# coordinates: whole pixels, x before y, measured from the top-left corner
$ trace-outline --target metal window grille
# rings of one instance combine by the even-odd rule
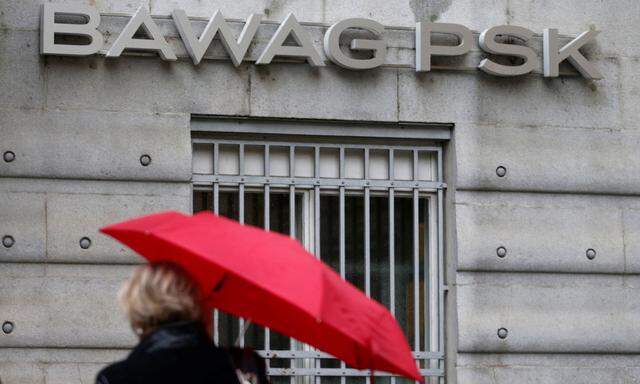
[[[221,135],[221,137],[193,138],[194,174],[194,211],[209,209],[247,223],[286,233],[299,240],[312,252],[369,295],[386,305],[402,325],[424,376],[441,383],[444,374],[443,192],[442,151],[439,145],[356,143],[326,142],[326,139],[293,141],[285,140],[249,140]],[[245,321],[215,311],[214,316],[214,338],[217,343],[229,344],[234,341],[254,347],[267,361],[268,372],[273,382],[332,384],[369,383],[370,372],[351,369],[331,356],[291,339],[285,345],[283,336],[251,324],[245,337]],[[404,380],[375,371],[380,380],[394,384]]]

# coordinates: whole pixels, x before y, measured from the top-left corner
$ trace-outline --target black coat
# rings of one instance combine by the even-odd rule
[[[178,384],[239,384],[230,356],[224,351],[216,347],[199,324],[192,322],[181,322],[167,325],[159,328],[142,339],[125,360],[110,365],[99,372],[96,380],[97,384],[138,384],[145,383],[162,384],[167,383]]]

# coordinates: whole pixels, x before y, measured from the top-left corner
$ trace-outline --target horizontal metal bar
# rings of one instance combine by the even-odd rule
[[[410,143],[392,145],[370,144],[347,144],[325,143],[299,142],[277,141],[268,141],[269,146],[282,146],[287,147],[291,146],[305,148],[313,148],[317,147],[324,148],[365,149],[374,150],[387,150],[391,149],[400,150],[415,150],[423,152],[433,152],[437,153],[442,148],[438,146],[422,146],[416,145],[415,140]],[[253,146],[265,146],[265,141],[233,139],[193,138],[192,142],[196,144],[210,144],[215,143],[236,145],[241,144]],[[315,133],[318,134],[317,130]]]
[[[280,358],[284,359],[293,358],[301,358],[299,359],[307,358],[330,359],[336,359],[335,357],[327,353],[319,351],[307,351],[299,350],[301,351],[283,350],[271,350],[267,351],[255,351],[264,358]],[[416,359],[443,359],[443,352],[412,352],[413,357]]]
[[[446,183],[434,181],[387,180],[342,179],[322,178],[298,178],[276,177],[254,176],[224,175],[194,174],[192,180],[194,184],[207,186],[213,183],[227,184],[265,185],[271,185],[305,187],[311,188],[316,186],[327,187],[363,188],[368,187],[372,188],[387,189],[391,187],[411,189],[418,188],[422,190],[428,189],[434,191],[441,189],[446,188]]]
[[[371,376],[371,370],[360,370],[349,368],[269,368],[266,373],[271,376],[324,376],[343,377],[347,376],[366,377]],[[444,374],[443,370],[437,369],[420,369],[421,376],[443,376]],[[375,371],[375,376],[398,376],[388,373]]]

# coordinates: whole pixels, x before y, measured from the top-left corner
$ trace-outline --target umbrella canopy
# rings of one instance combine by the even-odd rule
[[[309,253],[295,239],[276,233],[266,231],[206,212],[190,216],[175,212],[166,212],[143,217],[101,228],[102,232],[115,238],[152,262],[173,262],[185,269],[198,283],[203,295],[205,305],[246,319],[311,345],[340,359],[354,368],[375,370],[398,374],[416,380],[423,381],[402,330],[386,308],[340,277],[336,272]]]

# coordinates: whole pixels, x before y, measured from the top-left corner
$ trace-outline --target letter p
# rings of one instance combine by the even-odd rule
[[[456,56],[466,54],[470,49],[473,36],[471,31],[463,25],[447,23],[436,23],[418,22],[416,26],[416,72],[426,72],[431,70],[431,56]],[[455,35],[459,41],[458,45],[453,46],[431,45],[431,36],[432,32]]]

